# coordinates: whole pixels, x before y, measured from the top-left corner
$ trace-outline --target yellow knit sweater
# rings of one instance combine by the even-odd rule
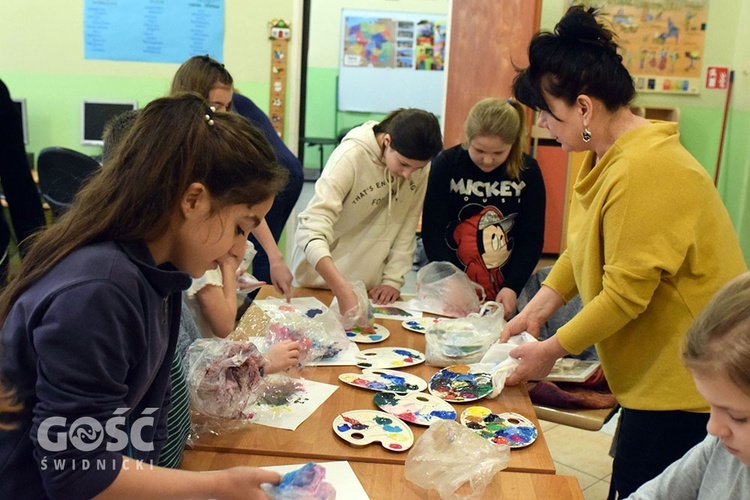
[[[715,292],[730,279],[747,269],[730,218],[707,173],[680,143],[675,123],[654,122],[622,135],[596,164],[594,152],[587,155],[575,185],[569,213],[568,248],[560,257],[544,284],[558,292],[567,300],[580,293],[584,306],[580,313],[557,332],[562,347],[575,354],[595,343],[604,371],[611,388],[621,405],[629,409],[708,411],[708,405],[696,390],[691,375],[679,359],[684,335],[696,316]]]

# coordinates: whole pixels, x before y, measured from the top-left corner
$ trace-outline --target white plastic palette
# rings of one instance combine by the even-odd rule
[[[333,430],[342,439],[355,446],[365,446],[379,441],[386,450],[399,452],[406,451],[412,446],[414,439],[411,429],[402,421],[396,417],[384,412],[372,410],[351,410],[338,415],[333,422]]]
[[[373,348],[361,351],[356,356],[357,362],[357,366],[361,368],[398,368],[415,365],[425,361],[425,356],[422,352],[404,347],[381,347],[379,348]]]
[[[488,408],[481,406],[472,406],[463,411],[460,418],[461,423],[481,436],[496,444],[507,444],[512,448],[519,448],[528,446],[536,440],[538,434],[536,426],[527,418],[517,413],[509,412],[495,414]]]
[[[339,380],[345,383],[356,387],[383,392],[403,393],[414,392],[421,392],[427,388],[427,382],[415,375],[399,371],[383,369],[365,369],[360,373],[346,373],[339,375]]]
[[[480,399],[491,393],[493,388],[492,375],[486,370],[486,366],[458,365],[454,365],[441,369],[432,376],[428,384],[430,393],[443,399],[454,402],[468,402]]]
[[[407,319],[402,321],[402,328],[418,333],[424,334],[429,327],[447,318],[429,317],[422,317],[420,318],[415,318]]]
[[[438,397],[423,393],[410,393],[405,395],[401,395],[389,393],[379,393],[374,395],[374,401],[376,406],[408,423],[428,426],[440,420],[455,420],[458,415],[451,405]]]
[[[364,333],[361,328],[354,328],[346,331],[346,334],[350,341],[358,343],[375,343],[380,342],[386,339],[391,335],[389,331],[385,326],[378,324],[374,325],[375,333]]]

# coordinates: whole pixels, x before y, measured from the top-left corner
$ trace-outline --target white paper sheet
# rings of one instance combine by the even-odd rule
[[[380,319],[389,319],[401,321],[405,319],[411,319],[421,317],[423,315],[421,311],[414,309],[413,305],[402,301],[397,301],[391,304],[385,305],[375,304],[371,302],[374,312],[374,317]]]
[[[310,317],[314,317],[315,313],[321,313],[326,311],[328,307],[315,297],[304,297],[292,298],[288,304],[285,299],[270,297],[256,300],[252,303],[260,307],[264,312],[271,313],[281,310],[289,310],[290,307],[296,310],[301,314]]]
[[[283,405],[270,405],[257,402],[247,407],[244,413],[250,415],[251,422],[272,427],[291,430],[295,430],[303,422],[334,393],[338,386],[302,379],[293,379],[301,388],[292,396],[290,401]]]
[[[309,363],[309,366],[355,366],[360,360],[356,358],[360,351],[359,346],[353,342],[349,342],[348,347],[344,349],[331,358],[323,359]],[[249,337],[246,339],[256,345],[261,352],[265,352],[265,337]]]
[[[337,498],[349,500],[370,500],[367,494],[358,478],[348,462],[343,461],[337,462],[323,462],[317,463],[326,469],[325,481],[331,484],[335,489],[337,494]],[[275,471],[282,475],[292,471],[300,469],[305,463],[293,465],[273,466],[262,467],[263,469]]]

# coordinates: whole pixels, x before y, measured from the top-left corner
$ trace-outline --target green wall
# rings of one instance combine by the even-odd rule
[[[63,146],[89,154],[99,154],[99,148],[81,145],[81,104],[84,99],[136,101],[142,107],[152,99],[165,95],[168,91],[171,79],[179,64],[86,60],[83,55],[83,0],[0,0],[0,12],[5,22],[0,33],[0,77],[8,86],[13,96],[27,98],[30,142],[26,150],[36,153],[47,146]],[[270,70],[270,43],[266,23],[275,18],[291,19],[294,0],[226,0],[224,62],[234,77],[236,87],[253,100],[264,110],[268,109]]]

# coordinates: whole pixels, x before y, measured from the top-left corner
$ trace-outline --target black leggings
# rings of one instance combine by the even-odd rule
[[[681,457],[691,448],[703,440],[707,433],[706,428],[709,418],[709,413],[695,413],[680,411],[654,411],[634,410],[622,408],[620,419],[615,438],[615,452],[608,500],[619,498],[626,498],[643,484],[663,472],[665,468]]]

